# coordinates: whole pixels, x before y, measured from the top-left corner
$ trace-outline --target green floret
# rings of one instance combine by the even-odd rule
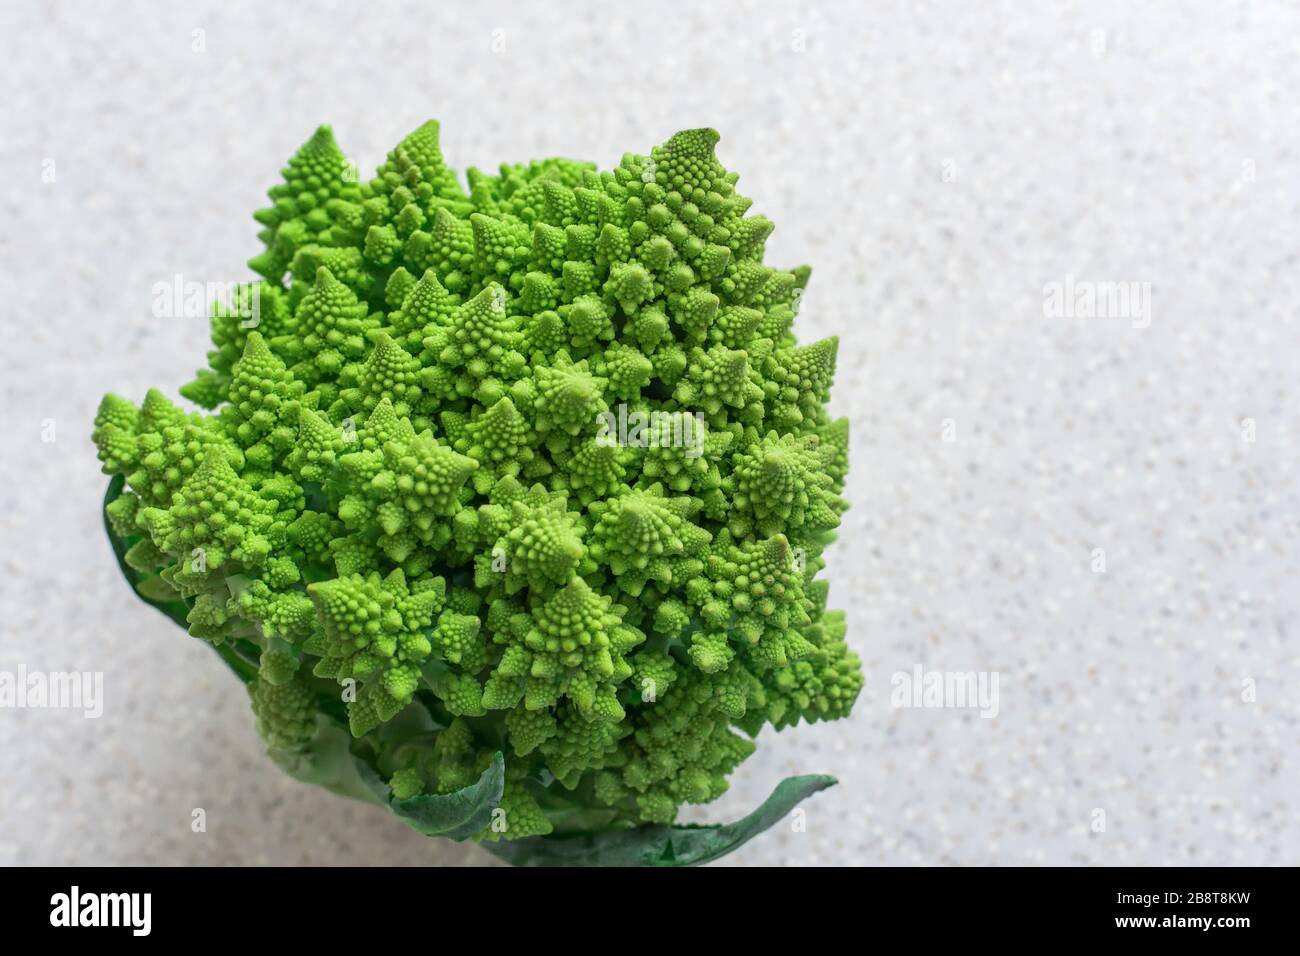
[[[481,476],[475,475],[475,486],[481,491],[488,489],[495,480],[504,476],[517,476],[522,468],[530,464],[536,458],[529,443],[536,435],[507,394],[482,412],[477,418],[465,423],[462,437],[455,442],[456,450],[478,462]]]
[[[816,433],[802,436],[771,431],[760,441],[733,455],[733,471],[730,481],[724,482],[723,489],[732,494],[733,516],[729,526],[734,534],[742,537],[752,531],[760,535],[801,531],[815,532],[835,528],[846,505],[835,493],[835,478],[830,472],[836,448],[828,445],[824,451]]]
[[[256,679],[247,686],[256,722],[257,732],[270,750],[295,750],[307,744],[315,734],[317,705],[315,696],[306,684],[295,679],[277,684],[263,679]]]
[[[863,683],[842,612],[828,611],[824,556],[844,513],[850,423],[827,412],[839,340],[799,343],[795,316],[810,270],[763,263],[771,222],[756,214],[716,155],[717,132],[690,129],[606,172],[580,160],[550,159],[458,174],[447,164],[434,120],[402,139],[371,178],[360,177],[324,125],[288,162],[257,218],[263,248],[248,263],[259,277],[212,307],[207,365],[180,392],[209,413],[198,415],[150,389],[140,405],[105,395],[91,433],[103,471],[124,487],[105,512],[119,555],[139,592],[216,649],[247,680],[259,733],[282,764],[297,767],[325,740],[334,750],[323,785],[424,808],[495,773],[493,818],[476,836],[491,843],[584,829],[672,823],[683,804],[715,800],[762,728],[847,717]],[[333,772],[356,761],[366,770],[351,784]]]
[[[736,679],[725,674],[715,682],[697,673],[689,673],[651,704],[643,708],[635,720],[636,730],[622,745],[622,761],[616,780],[606,780],[600,791],[605,802],[625,805],[643,821],[663,824],[672,823],[681,802],[703,803],[718,798],[727,788],[726,776],[755,749],[753,743],[730,730],[737,705],[743,708],[748,692],[734,689]],[[739,679],[742,684],[753,680],[743,674]]]
[[[210,448],[197,468],[174,495],[168,508],[144,508],[138,522],[150,533],[155,544],[160,550],[176,558],[179,564],[188,564],[190,573],[201,576],[209,571],[218,571],[230,561],[244,567],[256,567],[265,563],[270,554],[277,527],[275,503],[262,497],[236,472],[220,449]]]
[[[517,501],[513,503],[509,520],[510,529],[498,544],[506,560],[505,585],[510,592],[527,586],[537,593],[543,593],[570,580],[585,553],[577,514],[567,510],[565,498],[547,496],[538,501],[535,496],[528,503]]]
[[[612,603],[612,599],[593,591],[584,579],[575,577],[569,584],[544,600],[534,598],[532,613],[511,615],[508,633],[497,637],[508,645],[484,690],[484,704],[492,709],[508,709],[522,699],[530,710],[556,706],[562,697],[571,700],[585,719],[617,722],[625,716],[616,694],[616,686],[632,674],[624,656],[645,638],[642,633],[621,623],[625,608]]]
[[[481,622],[477,617],[448,610],[441,614],[432,635],[434,653],[442,659],[456,666],[465,673],[475,674],[488,664],[490,659],[481,630]]]
[[[423,589],[409,589],[400,568],[382,579],[376,571],[365,577],[358,574],[316,583],[308,587],[321,627],[303,645],[304,652],[320,658],[313,670],[315,676],[364,682],[348,708],[354,735],[359,736],[391,717],[411,700],[420,680],[420,665],[433,649],[424,632],[444,602],[442,583]]]
[[[773,670],[764,675],[765,686],[768,690],[766,716],[777,730],[795,724],[801,718],[809,722],[840,719],[847,716],[863,684],[859,658],[849,648],[844,639],[847,629],[843,612],[827,612],[805,631],[805,636],[815,648],[806,658],[794,662],[790,667]]]

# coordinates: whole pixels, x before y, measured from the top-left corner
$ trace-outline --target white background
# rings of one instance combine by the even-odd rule
[[[867,681],[851,720],[765,735],[725,797],[689,818],[715,821],[742,816],[788,773],[834,772],[842,785],[809,801],[806,834],[782,824],[730,858],[730,863],[1003,864],[1300,863],[1298,744],[1300,289],[1297,258],[1300,16],[1289,2],[881,2],[829,5],[642,2],[528,9],[477,2],[313,4],[278,13],[266,2],[187,4],[4,4],[0,267],[0,669],[104,671],[106,712],[97,722],[50,711],[0,711],[0,863],[484,863],[485,852],[422,838],[380,812],[292,782],[261,755],[243,691],[205,646],[135,600],[122,583],[99,527],[103,482],[87,435],[99,396],[108,389],[138,401],[150,384],[172,393],[203,362],[207,321],[151,317],[151,287],[174,276],[232,282],[258,248],[251,214],[293,150],[323,121],[366,172],[424,118],[442,119],[444,150],[456,168],[566,154],[612,166],[624,151],[645,152],[677,129],[709,125],[723,133],[718,155],[776,226],[768,261],[815,266],[798,332],[842,338],[833,410],[853,417],[850,510],[830,560],[832,606],[847,607]],[[999,672],[1000,714],[891,708],[890,676],[914,667]],[[1043,285],[1064,279],[1150,282],[1153,321],[1045,318]],[[207,833],[190,832],[194,807],[207,810]],[[1105,549],[1106,573],[1092,571],[1093,549]],[[1242,701],[1243,678],[1255,680],[1257,700]]]

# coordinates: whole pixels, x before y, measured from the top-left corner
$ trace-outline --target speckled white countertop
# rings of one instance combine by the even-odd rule
[[[1300,258],[1297,253],[1300,146],[1300,12],[1290,3],[1167,2],[899,3],[588,5],[562,15],[489,3],[325,5],[269,19],[261,2],[180,5],[15,3],[0,11],[5,36],[0,249],[0,670],[103,670],[105,715],[0,709],[0,863],[487,863],[481,850],[422,839],[382,813],[292,782],[260,754],[243,691],[205,648],[130,596],[102,539],[98,507],[104,483],[86,434],[104,390],[139,399],[150,384],[173,392],[202,360],[207,323],[151,317],[151,286],[174,276],[237,280],[257,246],[250,216],[281,164],[321,121],[366,168],[425,117],[440,117],[448,159],[461,168],[563,153],[609,165],[688,126],[719,128],[721,157],[776,226],[769,259],[815,266],[799,327],[808,338],[839,333],[841,367],[832,408],[853,417],[850,511],[829,563],[833,605],[847,607],[867,682],[852,719],[765,737],[728,794],[693,817],[716,821],[742,815],[787,773],[832,771],[842,785],[808,802],[806,833],[782,824],[729,858],[731,864],[1300,864],[1300,475]],[[998,673],[999,714],[891,707],[891,675],[914,668]],[[1044,317],[1044,286],[1067,279],[1150,283],[1150,321]],[[190,831],[193,808],[206,809],[207,833]]]

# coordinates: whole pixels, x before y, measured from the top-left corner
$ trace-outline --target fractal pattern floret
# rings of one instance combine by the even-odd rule
[[[684,805],[717,799],[763,728],[846,717],[863,682],[841,612],[827,610],[824,554],[847,506],[848,423],[827,413],[838,340],[799,344],[793,322],[810,270],[765,265],[764,246],[773,229],[716,159],[714,130],[687,130],[605,172],[590,163],[553,159],[458,175],[446,164],[433,120],[397,144],[372,179],[363,180],[323,125],[287,163],[257,219],[263,248],[248,264],[259,277],[213,308],[208,364],[178,392],[207,413],[187,412],[153,389],[140,406],[108,394],[92,432],[105,473],[115,477],[106,514],[111,537],[138,592],[213,645],[248,683],[257,728],[277,763],[307,780],[385,803],[419,829],[500,847],[581,833],[668,832]],[[450,800],[482,809],[448,824]],[[339,754],[357,779],[342,781]]]

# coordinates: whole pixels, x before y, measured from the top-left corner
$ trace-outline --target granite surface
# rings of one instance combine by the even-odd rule
[[[491,862],[478,848],[424,840],[381,812],[292,782],[261,755],[243,691],[206,648],[131,597],[102,538],[98,508],[104,484],[86,434],[104,390],[139,399],[150,384],[174,392],[203,358],[206,321],[152,317],[152,286],[173,277],[237,281],[257,247],[251,213],[295,147],[324,121],[365,170],[426,117],[441,118],[447,157],[459,168],[561,153],[610,165],[687,127],[720,129],[719,156],[776,226],[768,261],[815,266],[798,329],[805,338],[840,335],[840,369],[832,409],[852,416],[851,509],[830,558],[831,605],[847,608],[867,682],[851,720],[766,734],[727,795],[689,818],[721,821],[746,813],[786,774],[831,771],[842,783],[806,804],[806,829],[783,824],[730,857],[727,864],[1300,864],[1300,484],[1300,273],[1297,252],[1300,12],[1289,2],[907,2],[860,4],[573,4],[562,13],[498,3],[312,4],[312,11],[268,18],[264,4],[10,3],[0,7],[5,101],[0,110],[0,303],[0,669],[102,671],[104,714],[0,708],[0,863],[442,864]],[[895,707],[914,672],[997,677],[996,710]],[[1053,290],[1127,282],[1135,298],[1100,311],[1053,307]],[[207,832],[192,832],[194,808],[206,810]]]

